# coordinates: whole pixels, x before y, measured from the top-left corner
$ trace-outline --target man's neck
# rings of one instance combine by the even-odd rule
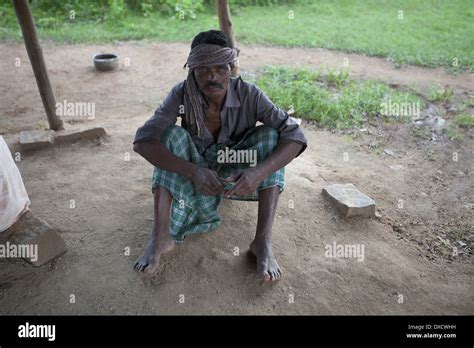
[[[212,98],[212,99],[204,95],[204,97],[207,103],[209,108],[221,110],[222,106],[224,103],[226,95],[222,96],[224,97],[216,98]]]

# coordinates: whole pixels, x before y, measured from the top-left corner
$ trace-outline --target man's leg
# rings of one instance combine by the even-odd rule
[[[134,268],[138,272],[143,272],[147,274],[152,274],[157,270],[161,254],[172,250],[174,246],[174,242],[169,232],[170,218],[170,211],[172,200],[172,196],[165,187],[158,186],[154,194],[154,221],[152,229],[152,235],[145,250],[141,256],[136,262]]]
[[[278,280],[281,276],[281,271],[273,255],[272,246],[272,228],[278,201],[280,190],[278,186],[275,186],[259,190],[258,218],[256,234],[254,239],[250,246],[250,251],[257,257],[257,272],[264,277],[265,280]]]

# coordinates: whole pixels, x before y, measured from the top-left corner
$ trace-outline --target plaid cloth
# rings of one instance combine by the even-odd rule
[[[209,196],[202,194],[189,179],[181,175],[155,167],[152,182],[152,192],[154,193],[158,186],[166,188],[173,197],[171,206],[170,233],[175,242],[182,243],[188,234],[208,232],[218,227],[222,220],[218,212],[218,208],[224,195]],[[220,178],[226,178],[250,167],[250,163],[218,163],[219,150],[225,151],[226,146],[222,144],[214,144],[210,147],[205,149],[195,144],[190,135],[184,128],[171,124],[161,136],[161,142],[175,155],[189,162],[217,171]],[[263,161],[274,149],[278,143],[278,131],[268,126],[258,126],[246,133],[241,141],[228,148],[234,150],[248,150],[255,151],[257,164]],[[284,190],[284,167],[268,176],[258,187],[256,192],[250,196],[233,196],[229,199],[253,201],[258,201],[258,190],[279,185],[280,193]],[[233,187],[236,183],[226,183],[224,187],[226,191]]]

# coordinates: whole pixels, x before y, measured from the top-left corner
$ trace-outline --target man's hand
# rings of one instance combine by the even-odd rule
[[[243,171],[229,178],[223,179],[226,182],[233,182],[237,181],[236,185],[230,190],[225,192],[225,197],[227,198],[232,195],[237,196],[244,196],[253,194],[257,189],[258,185],[267,177],[272,173],[284,167],[298,154],[302,147],[300,144],[293,142],[285,142],[287,143],[278,144],[274,151],[261,163],[255,167]]]
[[[191,179],[195,185],[198,190],[202,192],[206,195],[212,196],[224,193],[224,188],[219,179],[217,172],[207,168],[197,166],[193,171]]]
[[[223,179],[223,181],[228,182],[237,182],[233,188],[225,192],[225,197],[227,198],[231,196],[245,196],[252,195],[256,191],[259,184],[263,181],[265,177],[259,169],[255,168],[250,168],[233,176]]]

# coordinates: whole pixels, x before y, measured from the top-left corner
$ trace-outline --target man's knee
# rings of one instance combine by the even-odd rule
[[[188,161],[187,155],[189,151],[189,147],[193,143],[192,138],[190,134],[183,128],[175,125],[170,125],[165,131],[161,137],[161,143],[170,151],[175,155]]]
[[[174,141],[181,138],[186,137],[190,137],[190,135],[183,127],[175,125],[170,125],[163,134],[161,139],[163,143],[165,143],[169,141]]]

